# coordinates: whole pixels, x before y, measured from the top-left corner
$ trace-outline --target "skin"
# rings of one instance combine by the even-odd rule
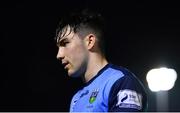
[[[65,34],[57,43],[58,48],[57,59],[59,59],[62,63],[63,66],[64,64],[64,69],[67,70],[69,76],[74,77],[83,77],[81,78],[85,81],[83,82],[87,82],[95,76],[98,72],[101,69],[108,63],[104,56],[103,56],[99,50],[97,43],[96,35],[90,33],[82,37],[76,33],[75,33],[72,31],[70,31],[70,27],[69,26],[65,26],[67,27],[67,30]]]

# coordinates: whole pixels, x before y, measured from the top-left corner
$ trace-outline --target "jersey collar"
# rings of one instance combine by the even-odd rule
[[[112,66],[112,65],[113,64],[109,63],[107,64],[100,70],[99,71],[91,80],[86,83],[85,82],[85,86],[88,86],[90,84],[100,75],[108,68]]]

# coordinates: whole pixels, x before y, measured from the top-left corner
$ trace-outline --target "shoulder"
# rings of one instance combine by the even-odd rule
[[[105,72],[104,71],[103,75],[104,73],[103,78],[108,79],[109,82],[112,82],[114,79],[114,83],[118,83],[126,81],[131,81],[132,83],[132,81],[140,83],[142,82],[136,77],[134,73],[131,72],[131,71],[124,67],[111,64],[109,64],[109,68],[107,68]]]
[[[117,70],[115,71],[120,71],[120,74],[121,72],[123,76],[118,78],[113,84],[111,88],[111,92],[115,91],[118,90],[116,91],[123,90],[135,90],[137,92],[146,93],[145,90],[144,86],[142,82],[136,75],[126,68],[120,66],[112,65],[112,69]]]
[[[145,109],[146,101],[147,101],[146,92],[144,87],[142,83],[132,72],[127,69],[123,67],[117,66],[113,66],[112,68],[116,70],[119,70],[123,75],[123,76],[115,81],[112,86],[110,90],[108,102],[109,106],[109,111],[142,111]]]
[[[99,80],[102,81],[102,85],[104,82],[104,91],[107,96],[110,95],[115,94],[113,93],[118,93],[119,90],[127,89],[130,90],[137,90],[138,88],[138,92],[142,92],[140,91],[145,89],[143,89],[143,86],[140,80],[130,71],[126,68],[120,66],[116,66],[116,65],[111,64],[110,63],[109,68],[106,69],[101,77],[103,79]]]
[[[137,87],[143,87],[143,85],[140,79],[132,72],[126,68],[124,67],[111,64],[110,66],[109,73],[113,75],[109,77],[109,80],[117,78],[116,79],[116,80],[113,85],[114,87],[114,85],[118,85],[118,87],[121,83],[121,85],[126,84],[126,86],[137,85]]]

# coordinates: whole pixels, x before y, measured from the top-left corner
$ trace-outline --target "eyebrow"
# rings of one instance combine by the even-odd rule
[[[57,42],[57,46],[60,46],[63,42],[68,40],[68,38],[66,37],[64,37]]]
[[[75,34],[74,33],[72,37],[69,37],[65,36],[61,38],[58,40],[57,41],[57,46],[59,46],[65,41],[72,40],[70,39],[74,38]]]

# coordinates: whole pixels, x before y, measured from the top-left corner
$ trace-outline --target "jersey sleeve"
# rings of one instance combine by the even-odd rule
[[[136,112],[145,111],[145,110],[147,106],[147,101],[146,92],[142,84],[135,76],[130,73],[126,74],[126,75],[116,81],[111,88],[109,95],[108,102],[108,111],[111,112]]]

